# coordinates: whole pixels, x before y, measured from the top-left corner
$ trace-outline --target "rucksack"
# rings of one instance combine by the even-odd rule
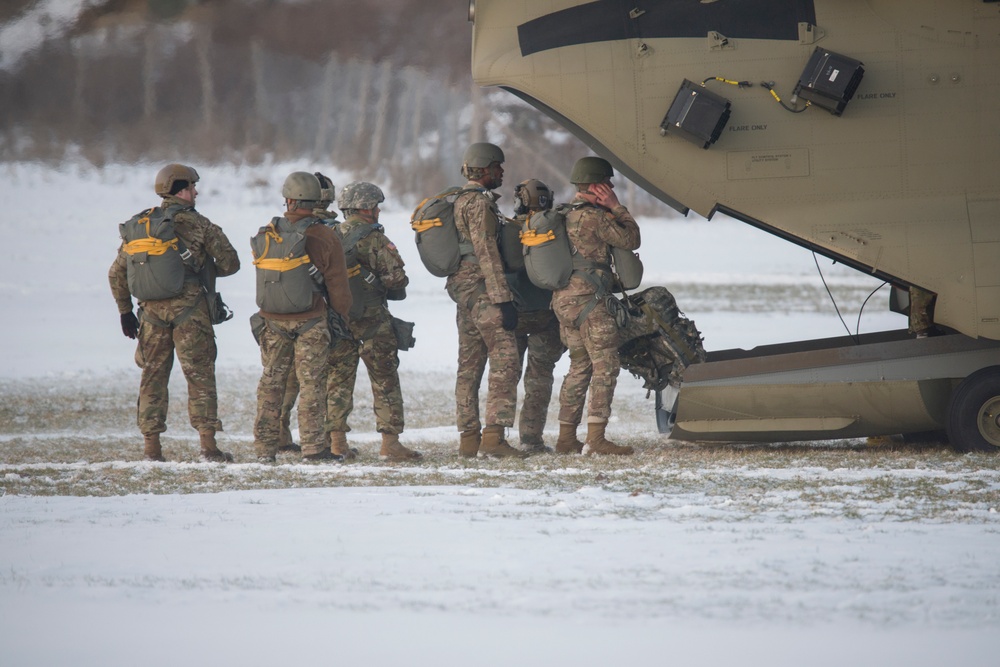
[[[536,212],[525,222],[525,228],[521,231],[520,238],[523,248],[524,265],[531,282],[542,289],[553,290],[561,289],[567,285],[574,271],[574,254],[567,235],[565,216],[571,207],[564,204],[548,210]]]
[[[352,320],[360,318],[369,305],[381,303],[385,297],[386,291],[379,277],[360,263],[357,257],[357,244],[372,232],[382,227],[369,224],[352,225],[350,232],[345,232],[342,224],[333,228],[341,237],[349,279],[349,285],[353,300],[349,315]]]
[[[464,256],[474,255],[472,242],[460,240],[454,219],[454,204],[459,195],[473,190],[460,187],[453,187],[424,200],[416,207],[411,217],[411,227],[415,233],[415,240],[420,258],[424,265],[431,274],[438,277],[446,277],[456,272]]]
[[[692,363],[704,362],[707,357],[703,344],[703,339],[694,322],[688,318],[678,309],[675,299],[666,287],[654,286],[627,297],[622,301],[629,314],[621,331],[623,343],[619,348],[621,366],[635,376],[644,379],[644,388],[659,391],[670,385],[679,387],[684,370]]]
[[[324,279],[321,273],[312,263],[305,249],[306,240],[305,231],[310,226],[319,222],[311,216],[293,224],[284,217],[275,217],[268,225],[261,227],[256,235],[251,238],[251,247],[256,269],[256,303],[263,311],[278,314],[289,314],[306,312],[312,308],[315,294],[319,291]]]
[[[120,225],[119,229],[127,259],[127,282],[130,293],[140,301],[170,299],[183,293],[185,278],[195,272],[194,261],[190,252],[176,234],[172,216],[178,207],[171,206],[166,208],[155,207],[144,210]]]

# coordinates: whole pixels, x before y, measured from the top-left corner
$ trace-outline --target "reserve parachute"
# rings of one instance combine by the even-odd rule
[[[638,288],[642,281],[643,265],[637,253],[623,248],[612,247],[611,251],[613,268],[618,280],[618,291],[629,291]]]
[[[170,299],[178,296],[183,292],[186,276],[194,271],[193,260],[190,252],[176,234],[172,217],[175,209],[180,207],[171,206],[166,208],[154,207],[140,212],[119,226],[124,251],[127,255],[127,282],[130,293],[140,301]]]
[[[669,385],[679,388],[684,371],[690,364],[704,362],[707,357],[703,344],[703,339],[694,322],[685,316],[678,308],[674,297],[666,287],[654,286],[622,299],[629,316],[620,332],[623,343],[619,348],[621,367],[644,380],[644,388],[654,391],[661,391]]]
[[[253,263],[256,268],[257,304],[265,313],[288,314],[307,312],[312,308],[315,294],[319,291],[324,278],[312,263],[305,249],[306,237],[304,231],[313,224],[320,224],[316,218],[310,217],[294,223],[282,217],[275,217],[269,224],[261,228],[251,240]]]

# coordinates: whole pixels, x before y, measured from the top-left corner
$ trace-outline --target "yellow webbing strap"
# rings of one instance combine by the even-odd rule
[[[138,239],[124,244],[123,248],[127,254],[132,255],[139,253],[146,253],[149,255],[157,256],[165,254],[168,249],[178,250],[178,241],[176,237],[172,239],[165,241],[152,237],[142,239]]]
[[[282,272],[288,271],[310,263],[310,259],[308,255],[304,255],[298,258],[260,258],[253,261],[254,266],[263,270],[272,270]]]
[[[531,247],[540,245],[553,240],[556,238],[554,232],[550,230],[544,233],[539,233],[534,230],[528,229],[520,232],[520,238],[522,245]]]
[[[348,267],[347,272],[349,278],[353,278],[361,273],[361,267],[359,263],[357,263],[352,266]]]
[[[298,258],[268,258],[267,256],[272,238],[278,243],[282,243],[282,238],[278,233],[273,224],[269,224],[265,234],[265,246],[261,257],[253,259],[253,265],[258,268],[264,270],[270,270],[282,272],[288,271],[299,267],[310,262],[309,256],[305,254]]]
[[[440,218],[433,218],[435,219],[415,220],[411,220],[411,227],[415,232],[421,233],[435,227],[442,227],[443,223]]]

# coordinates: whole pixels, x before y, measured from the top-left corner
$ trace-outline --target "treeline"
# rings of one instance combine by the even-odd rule
[[[469,71],[471,32],[464,3],[454,0],[381,0],[371,3],[352,0],[212,0],[109,0],[90,4],[71,27],[49,37],[0,73],[0,159],[62,160],[70,145],[92,163],[176,159],[207,162],[301,159],[351,170],[361,177],[390,182],[397,194],[420,196],[457,180],[462,151],[470,141],[491,140],[503,145],[508,155],[508,179],[539,178],[568,193],[567,171],[575,158],[588,152],[585,146],[544,116],[503,91],[475,87]],[[632,192],[634,210],[663,212],[664,208],[646,195]],[[21,1],[21,13],[31,11],[34,3]]]

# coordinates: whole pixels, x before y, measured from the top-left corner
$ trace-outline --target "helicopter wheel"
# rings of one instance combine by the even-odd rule
[[[978,370],[964,379],[952,395],[949,405],[947,431],[949,439],[955,448],[964,452],[1000,452],[1000,366],[993,366]]]

